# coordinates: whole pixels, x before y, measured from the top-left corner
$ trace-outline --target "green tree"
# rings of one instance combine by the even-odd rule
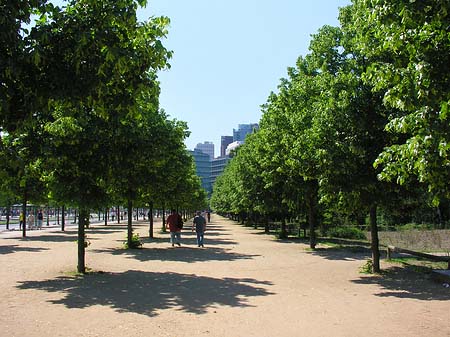
[[[163,111],[159,111],[155,96],[150,92],[144,92],[142,96],[137,103],[137,107],[122,119],[114,130],[109,155],[109,159],[111,166],[111,177],[114,193],[118,198],[125,201],[128,206],[128,247],[131,247],[132,231],[132,204],[138,201],[142,201],[144,197],[148,197],[158,191],[153,191],[155,182],[169,164],[165,156],[169,153],[184,147],[183,141],[185,134],[181,128],[183,126],[170,122]],[[188,179],[182,175],[180,179]]]
[[[386,129],[399,137],[398,141],[385,148],[376,161],[376,165],[382,168],[380,179],[406,184],[415,178],[426,185],[434,195],[436,205],[442,197],[449,197],[450,160],[449,153],[450,145],[449,108],[450,96],[449,92],[450,78],[448,67],[450,63],[450,45],[448,41],[448,33],[450,6],[448,1],[437,0],[413,1],[401,0],[388,2],[382,1],[354,0],[352,19],[353,31],[357,40],[355,46],[370,62],[365,75],[366,82],[372,85],[374,91],[382,91],[385,106],[395,108],[395,113],[390,114]]]
[[[35,58],[40,59],[39,66],[42,74],[43,96],[50,100],[51,116],[46,126],[53,144],[48,169],[49,183],[57,199],[80,207],[80,216],[78,236],[78,272],[85,272],[84,254],[84,226],[90,209],[106,205],[107,199],[106,186],[110,168],[108,154],[113,151],[110,146],[111,135],[117,123],[126,122],[128,114],[136,113],[137,99],[144,88],[154,95],[159,95],[154,75],[157,70],[166,66],[170,53],[162,46],[160,39],[166,35],[167,18],[155,18],[143,23],[137,22],[136,12],[138,4],[143,5],[146,1],[104,1],[83,0],[70,2],[64,11],[55,13],[50,19],[38,23],[32,34],[35,44],[33,51]],[[67,184],[71,184],[67,189],[62,188]]]
[[[4,176],[5,194],[9,200],[15,199],[22,203],[22,211],[25,217],[28,211],[26,206],[29,201],[40,203],[46,200],[46,190],[42,179],[43,171],[43,151],[44,143],[43,138],[45,133],[36,115],[32,125],[30,120],[14,132],[3,134],[1,138],[1,152],[0,150],[1,161],[0,170]],[[22,226],[22,236],[26,237],[26,226]]]
[[[21,126],[25,119],[29,119],[32,114],[36,112],[38,99],[36,90],[39,85],[38,76],[37,60],[32,53],[32,42],[29,36],[29,28],[25,28],[31,23],[31,15],[39,11],[43,16],[47,12],[57,11],[53,5],[44,0],[35,0],[21,1],[3,0],[0,9],[0,55],[3,55],[0,59],[0,125],[3,130],[12,131]]]

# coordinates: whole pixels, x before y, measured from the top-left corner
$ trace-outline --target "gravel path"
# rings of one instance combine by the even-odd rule
[[[76,266],[76,232],[74,228],[62,233],[54,229],[30,232],[28,238],[22,239],[19,232],[0,232],[0,279],[2,288],[0,336],[165,336],[169,337],[216,336],[220,337],[253,336],[450,336],[450,289],[430,280],[427,274],[408,272],[397,266],[382,266],[390,271],[382,276],[361,275],[358,270],[367,258],[364,254],[332,249],[320,249],[311,253],[303,243],[276,240],[255,230],[240,226],[229,220],[213,215],[205,240],[205,248],[197,248],[194,236],[187,227],[182,233],[182,247],[172,248],[168,241],[168,234],[155,233],[156,237],[151,240],[147,238],[148,225],[143,223],[136,224],[135,229],[144,239],[144,249],[125,251],[120,248],[127,232],[124,225],[94,226],[86,232],[91,243],[86,254],[87,266],[98,272],[82,277],[72,276]]]

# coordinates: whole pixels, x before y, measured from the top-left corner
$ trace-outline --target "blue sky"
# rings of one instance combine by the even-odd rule
[[[168,38],[163,41],[165,46],[174,52],[174,57],[170,60],[171,68],[158,74],[162,91],[160,99],[161,106],[172,118],[187,121],[191,135],[185,142],[188,149],[193,149],[198,142],[214,141],[216,157],[220,152],[220,136],[230,135],[238,125],[259,122],[261,115],[260,106],[265,103],[271,91],[276,91],[281,78],[286,77],[287,67],[295,65],[298,56],[307,54],[311,36],[323,25],[338,25],[338,8],[350,4],[350,0],[149,0],[147,7],[139,11],[139,18],[142,22],[153,16],[168,16],[171,20]],[[56,4],[63,5],[63,0],[51,0]]]
[[[286,68],[294,65],[298,56],[307,54],[311,36],[324,24],[338,25],[338,8],[350,4],[350,0],[190,0],[150,0],[148,6],[140,12],[140,19],[144,20],[151,16],[168,16],[171,20],[168,37],[164,42],[165,46],[174,52],[170,69],[159,74],[162,92],[160,98],[161,106],[173,118],[187,122],[192,135],[185,142],[189,149],[193,149],[198,142],[211,141],[215,143],[215,156],[220,153],[220,135],[232,135],[233,128],[237,128],[238,124],[243,124],[259,122],[261,115],[260,105],[264,104],[271,91],[276,91],[280,78],[286,77]]]

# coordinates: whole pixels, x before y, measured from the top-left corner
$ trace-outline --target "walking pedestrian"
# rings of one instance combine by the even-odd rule
[[[172,247],[176,244],[181,247],[181,231],[183,224],[181,217],[176,211],[175,209],[172,209],[170,214],[167,219],[166,222],[169,227]]]
[[[210,223],[211,217],[211,213],[208,209],[207,213],[207,217],[208,223]]]
[[[43,218],[43,214],[42,210],[39,210],[37,217],[37,228],[41,230],[42,228]]]
[[[25,226],[25,217],[23,212],[20,212],[19,219],[19,230],[23,227],[21,226]]]
[[[34,225],[34,216],[32,212],[30,212],[27,218],[28,228],[29,230],[33,229]]]
[[[204,247],[204,233],[206,230],[206,221],[204,217],[202,216],[200,211],[199,210],[193,220],[192,227],[192,231],[194,231],[194,226],[196,233],[197,237],[197,241],[198,247]]]

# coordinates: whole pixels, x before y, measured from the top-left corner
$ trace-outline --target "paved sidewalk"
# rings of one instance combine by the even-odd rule
[[[2,336],[165,336],[169,337],[216,336],[220,337],[259,336],[450,336],[449,314],[450,290],[429,280],[429,275],[405,273],[401,268],[393,266],[384,277],[360,275],[358,269],[368,257],[363,254],[330,249],[319,249],[315,252],[308,251],[306,245],[298,242],[277,241],[259,231],[241,226],[229,220],[214,215],[205,236],[205,248],[198,248],[187,222],[182,235],[182,247],[171,247],[168,234],[158,233],[161,223],[155,223],[155,239],[148,239],[148,223],[137,223],[134,230],[144,239],[144,248],[140,250],[124,250],[120,248],[126,236],[125,224],[95,225],[86,231],[91,244],[86,251],[87,266],[97,272],[80,278],[73,275],[77,261],[76,228],[71,228],[63,233],[56,230],[32,231],[24,240],[18,235],[0,233],[0,253],[2,293],[0,327]]]

